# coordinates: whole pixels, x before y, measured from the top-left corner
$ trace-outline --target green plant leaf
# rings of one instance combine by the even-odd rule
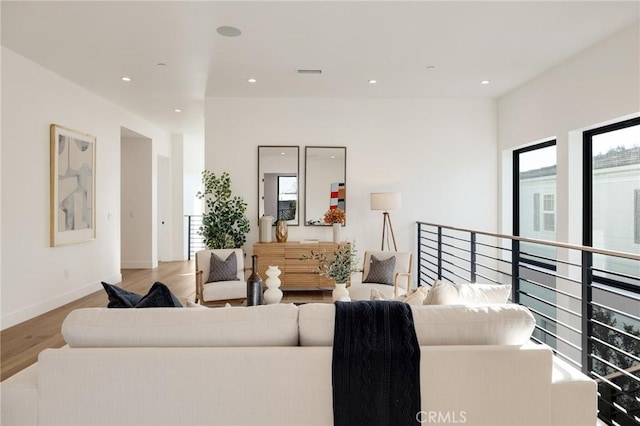
[[[230,174],[224,171],[218,178],[214,172],[205,170],[202,174],[203,191],[199,191],[196,195],[197,199],[205,199],[206,212],[203,216],[203,221],[198,233],[203,237],[204,243],[209,249],[236,248],[241,248],[246,241],[246,235],[250,230],[250,223],[245,214],[247,206],[242,197],[236,196],[232,197]]]

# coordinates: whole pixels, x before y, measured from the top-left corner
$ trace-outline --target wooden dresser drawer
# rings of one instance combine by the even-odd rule
[[[320,287],[332,287],[333,281],[321,276],[313,270],[318,266],[318,260],[303,260],[304,257],[310,258],[312,253],[326,252],[328,257],[332,257],[334,252],[338,249],[338,244],[331,242],[305,243],[293,242],[279,243],[255,243],[253,247],[253,253],[258,256],[258,270],[264,281],[267,279],[266,272],[268,266],[273,265],[278,266],[281,271],[281,288],[301,288],[316,289]]]

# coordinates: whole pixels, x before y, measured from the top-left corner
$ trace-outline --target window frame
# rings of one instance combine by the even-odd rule
[[[519,215],[520,201],[520,172],[519,155],[525,153],[554,146],[558,147],[556,138],[522,148],[513,151],[512,160],[512,203],[512,232],[514,236],[520,236],[520,219]],[[556,270],[555,264],[533,259],[526,257],[520,257],[520,262],[546,269],[552,270]],[[540,229],[544,229],[544,211],[543,213],[544,194],[540,192]]]
[[[583,132],[583,228],[582,233],[583,241],[582,246],[593,247],[593,137],[602,134],[635,126],[640,125],[640,116],[615,123],[588,130]],[[594,270],[592,277],[593,282],[603,284],[635,293],[640,295],[640,287],[611,278],[597,275]]]

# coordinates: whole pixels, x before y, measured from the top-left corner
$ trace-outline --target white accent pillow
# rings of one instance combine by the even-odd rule
[[[429,289],[427,286],[421,286],[406,295],[402,295],[392,299],[379,290],[375,288],[371,288],[371,300],[387,300],[400,301],[412,305],[422,305],[424,301],[427,296]]]
[[[501,304],[506,303],[511,293],[511,285],[477,284],[459,284],[444,282],[436,280],[429,291],[424,303],[426,305],[451,305],[460,304],[464,305],[495,304]]]

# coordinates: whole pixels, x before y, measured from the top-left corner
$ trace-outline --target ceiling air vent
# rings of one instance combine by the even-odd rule
[[[297,72],[299,74],[318,74],[316,75],[322,74],[322,70],[320,69],[298,69]]]

